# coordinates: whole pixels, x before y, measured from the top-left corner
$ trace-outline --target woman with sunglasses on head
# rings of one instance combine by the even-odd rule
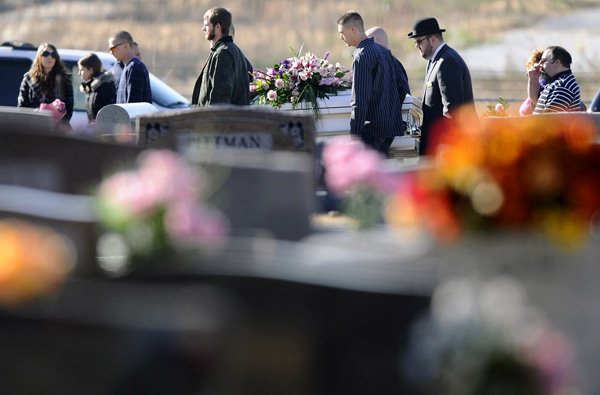
[[[74,105],[71,75],[61,62],[60,57],[55,46],[48,43],[42,43],[38,48],[36,56],[29,71],[25,74],[21,84],[18,100],[18,107],[38,108],[43,104],[53,103],[57,99],[63,102],[66,110],[64,115],[57,125],[62,131],[67,132],[71,131],[69,123],[73,112]]]

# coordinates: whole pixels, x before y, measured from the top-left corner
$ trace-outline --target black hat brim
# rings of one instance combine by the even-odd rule
[[[446,29],[439,29],[435,30],[421,32],[417,32],[419,33],[413,31],[407,34],[408,38],[415,38],[424,36],[429,35],[437,34],[442,33],[446,31]]]

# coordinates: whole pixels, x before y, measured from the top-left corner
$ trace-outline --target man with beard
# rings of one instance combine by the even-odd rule
[[[528,86],[530,98],[535,98],[540,90],[540,85],[538,82],[541,76],[547,83],[538,98],[533,114],[538,114],[552,112],[560,112],[581,111],[584,109],[580,99],[580,87],[570,68],[572,60],[571,56],[564,48],[557,46],[551,46],[545,49],[538,64],[528,70],[529,81]]]
[[[339,37],[349,46],[356,48],[353,54],[352,73],[352,90],[350,132],[353,137],[359,137],[364,144],[387,156],[395,136],[400,136],[404,135],[405,125],[402,118],[401,109],[404,100],[409,90],[408,82],[404,68],[388,49],[376,43],[373,38],[367,38],[362,17],[357,12],[347,12],[337,19]]]
[[[433,125],[443,117],[452,118],[459,107],[467,107],[470,111],[475,112],[472,84],[469,69],[460,55],[445,43],[442,34],[446,29],[440,29],[436,18],[424,18],[415,23],[412,32],[408,33],[408,37],[415,39],[415,45],[424,59],[428,61],[423,96],[423,119],[419,149],[421,155],[428,154],[429,140]]]
[[[232,14],[224,8],[217,7],[209,10],[204,14],[203,23],[203,30],[205,37],[211,44],[211,51],[207,61],[194,87],[192,98],[192,105],[205,106],[220,104],[249,105],[250,100],[249,84],[250,80],[246,58],[243,53],[234,43],[230,31],[232,24]]]

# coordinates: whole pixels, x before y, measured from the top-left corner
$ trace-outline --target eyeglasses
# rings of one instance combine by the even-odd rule
[[[418,46],[422,43],[421,42],[430,38],[430,36],[426,36],[426,37],[419,39],[415,40],[415,45]]]
[[[54,52],[45,50],[41,54],[42,57],[45,57],[54,56]]]
[[[542,65],[546,64],[547,63],[552,63],[557,59],[551,58],[549,59],[540,59],[539,64]]]
[[[115,50],[115,49],[121,45],[122,45],[126,42],[123,42],[116,44],[110,47],[109,49],[111,52]]]

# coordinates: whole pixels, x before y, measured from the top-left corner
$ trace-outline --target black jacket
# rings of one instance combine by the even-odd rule
[[[248,61],[241,50],[235,45],[231,36],[225,36],[220,39],[212,48],[208,59],[195,85],[192,97],[192,105],[197,105],[204,106],[218,104],[248,105],[250,101],[250,93],[249,88],[250,78]]]
[[[451,117],[454,111],[463,106],[468,106],[475,112],[472,83],[469,69],[460,55],[453,49],[446,44],[436,55],[432,61],[426,75],[423,97],[423,123],[421,128],[420,153],[425,155],[429,144],[430,134],[435,123],[442,117]]]
[[[54,90],[47,95],[43,95],[43,88],[41,82],[33,79],[29,73],[30,72],[26,72],[21,83],[18,101],[18,107],[39,108],[40,104],[45,103],[51,103],[57,98],[64,102],[66,110],[66,114],[63,118],[63,122],[68,122],[72,116],[74,105],[74,101],[71,74],[66,74],[60,73],[55,76],[54,86]]]
[[[90,121],[94,121],[100,109],[107,105],[116,103],[116,89],[112,73],[105,72],[94,76],[90,81],[82,82],[80,88],[86,95],[86,112]]]

